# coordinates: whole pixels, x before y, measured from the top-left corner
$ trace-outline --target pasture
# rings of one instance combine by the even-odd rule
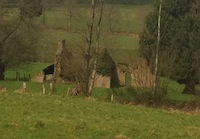
[[[54,8],[53,10],[45,11],[45,16],[35,20],[41,24],[43,21],[43,48],[40,48],[41,58],[39,62],[20,66],[17,68],[11,68],[6,70],[6,81],[0,81],[0,85],[6,86],[8,92],[0,92],[0,138],[4,139],[17,138],[42,138],[75,139],[121,139],[144,138],[200,138],[200,120],[199,113],[186,113],[176,110],[165,110],[157,108],[147,108],[142,106],[126,105],[122,105],[118,103],[110,103],[110,97],[111,89],[95,88],[93,94],[94,100],[86,100],[83,95],[77,96],[68,96],[66,91],[74,85],[72,84],[55,84],[55,94],[51,94],[49,83],[44,83],[47,94],[42,94],[42,87],[43,83],[36,83],[27,81],[27,85],[28,93],[22,94],[14,93],[14,90],[18,89],[22,86],[23,80],[23,75],[29,75],[34,76],[53,62],[55,47],[60,39],[66,39],[67,43],[67,47],[72,47],[78,43],[80,39],[80,32],[84,30],[86,26],[86,21],[81,19],[86,16],[84,10],[88,11],[88,9],[81,8],[76,14],[79,15],[72,18],[72,29],[70,32],[68,27],[69,19],[66,8]],[[113,9],[117,11],[114,15],[113,21],[115,21],[113,27],[113,32],[109,32],[109,24],[105,19],[101,44],[102,47],[107,47],[111,53],[112,58],[117,62],[121,62],[128,63],[138,56],[139,42],[139,34],[144,26],[145,17],[151,10],[153,6],[147,5],[114,5]],[[162,81],[167,87],[168,92],[167,97],[172,103],[180,104],[183,102],[194,99],[197,96],[185,95],[181,94],[184,86],[163,77]],[[128,92],[126,88],[121,88],[123,91],[122,97],[127,98],[132,97],[132,92]],[[21,72],[21,81],[15,81],[16,77],[16,71]]]
[[[112,5],[112,7],[108,6],[105,7],[105,11],[103,16],[102,27],[101,42],[101,46],[108,48],[116,61],[121,62],[130,62],[138,55],[137,51],[139,47],[139,35],[143,28],[146,15],[151,11],[152,7],[151,5]],[[71,21],[69,18],[69,15],[67,10],[67,6],[62,8],[55,8],[45,12],[45,16],[39,17],[41,18],[36,20],[44,27],[44,31],[43,35],[44,39],[43,42],[48,49],[44,49],[47,50],[47,54],[51,53],[50,59],[54,59],[51,57],[56,45],[59,40],[65,39],[67,42],[67,47],[72,47],[81,41],[82,36],[85,31],[87,27],[87,18],[89,10],[88,8],[84,8],[74,9]],[[108,21],[108,16],[109,8],[111,8],[113,13],[111,20],[112,31],[109,30],[110,23]],[[71,23],[71,32],[69,29],[68,23]],[[44,58],[45,60],[48,58]]]
[[[16,138],[45,138],[74,139],[119,139],[123,138],[127,139],[140,138],[200,138],[200,119],[199,115],[188,114],[177,111],[168,111],[152,108],[145,108],[141,106],[129,106],[109,103],[95,100],[91,101],[85,100],[83,98],[75,97],[66,97],[54,95],[28,94],[4,93],[0,93],[0,100],[1,109],[0,114],[0,137],[5,139]]]

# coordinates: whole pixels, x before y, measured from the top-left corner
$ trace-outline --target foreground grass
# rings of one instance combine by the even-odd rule
[[[1,107],[0,116],[0,138],[43,138],[76,139],[100,139],[113,138],[118,135],[122,135],[131,138],[200,138],[200,118],[198,115],[194,115],[179,113],[174,113],[162,110],[150,108],[146,108],[139,106],[125,106],[117,104],[95,101],[88,101],[82,98],[63,97],[54,95],[26,94],[5,93],[0,95],[0,103]]]

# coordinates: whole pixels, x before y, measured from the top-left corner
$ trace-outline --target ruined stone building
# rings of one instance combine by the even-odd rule
[[[111,87],[119,87],[119,80],[117,74],[117,70],[116,65],[109,52],[106,48],[102,50],[98,57],[97,64],[97,74],[95,80],[95,86],[98,87],[110,88]]]
[[[69,75],[70,73],[70,69],[73,61],[73,57],[72,53],[68,51],[65,45],[65,40],[63,40],[58,42],[58,45],[54,60],[54,76],[55,82],[64,82],[62,78],[63,77],[65,76],[67,79],[67,75],[71,76]]]
[[[99,55],[98,57],[97,64],[97,73],[95,79],[95,86],[98,87],[108,88],[113,87],[117,87],[130,85],[133,87],[152,87],[153,85],[154,77],[151,72],[149,67],[144,59],[140,58],[138,58],[130,64],[124,63],[115,63],[107,49],[103,49]],[[72,63],[76,63],[75,59],[73,55],[67,48],[65,45],[65,41],[64,40],[60,41],[59,41],[57,46],[57,50],[55,54],[54,63],[51,65],[47,67],[40,73],[35,77],[31,80],[34,81],[41,82],[54,80],[56,82],[73,82],[75,81],[74,76],[75,69],[78,68]]]
[[[66,75],[68,71],[69,73],[70,66],[72,63],[73,55],[67,49],[65,45],[65,40],[61,40],[63,41],[59,41],[57,46],[57,50],[55,54],[54,63],[51,65],[45,68],[39,73],[34,77],[30,80],[34,82],[39,82],[52,81],[54,79],[55,82],[64,82],[63,77],[63,75]],[[65,78],[67,78],[66,76]]]
[[[128,64],[122,63],[118,63],[116,64],[117,70],[117,74],[119,81],[119,85],[122,86],[131,86],[136,88],[139,87],[153,87],[155,77],[152,73],[149,66],[147,65],[146,61],[142,58],[138,58],[133,61],[133,62]]]

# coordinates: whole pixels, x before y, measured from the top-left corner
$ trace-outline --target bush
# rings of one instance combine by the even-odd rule
[[[109,93],[109,98],[110,100],[112,93],[114,96],[114,102],[125,104],[129,104],[130,103],[138,105],[156,106],[159,106],[168,105],[167,92],[167,86],[161,86],[158,88],[158,92],[154,95],[153,90],[150,88],[137,88],[129,87],[117,89],[116,88],[112,89]]]
[[[199,95],[196,99],[184,102],[180,107],[180,109],[184,110],[185,111],[193,111],[198,110],[199,112],[200,108],[200,99]]]
[[[110,100],[112,95],[114,96],[114,100],[112,101],[119,103],[126,104],[132,102],[134,102],[134,93],[132,93],[132,88],[126,87],[122,88],[112,88],[109,92],[108,99]]]

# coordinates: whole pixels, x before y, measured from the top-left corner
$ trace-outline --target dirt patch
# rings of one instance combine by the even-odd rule
[[[0,92],[3,93],[7,91],[6,87],[4,85],[0,85]]]

